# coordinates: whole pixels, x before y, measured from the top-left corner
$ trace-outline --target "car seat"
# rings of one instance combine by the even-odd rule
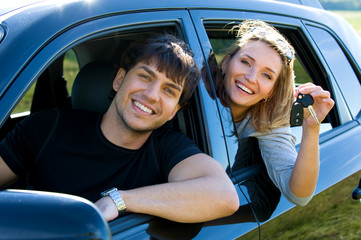
[[[81,68],[74,81],[72,88],[71,96],[72,100],[72,109],[82,109],[101,112],[106,112],[112,100],[112,84],[116,71],[114,64],[109,62],[101,61],[95,61],[87,64]]]

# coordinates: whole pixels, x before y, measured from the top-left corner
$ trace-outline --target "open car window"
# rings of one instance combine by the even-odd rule
[[[273,183],[268,174],[262,158],[262,154],[259,150],[257,141],[255,137],[238,140],[235,156],[230,156],[231,166],[228,170],[234,181],[239,183],[239,188],[247,197],[251,203],[252,209],[257,217],[257,221],[263,222],[270,218],[278,206],[281,198],[281,194],[279,190]],[[301,29],[279,24],[273,25],[289,40],[294,47],[296,52],[295,65],[295,87],[305,83],[312,82],[333,93],[330,81],[326,72],[312,45],[303,33]],[[236,39],[234,32],[230,31],[232,27],[240,23],[240,21],[225,21],[223,20],[217,21],[213,19],[203,23],[210,45],[210,53],[207,62],[210,71],[208,76],[215,78],[216,76],[212,70],[212,67],[219,64],[230,48],[235,43]],[[321,133],[325,133],[330,130],[340,125],[336,109],[333,109],[321,124]],[[300,143],[302,136],[302,126],[290,128],[292,132],[296,137],[297,141],[296,144]],[[215,79],[209,81],[214,83]]]

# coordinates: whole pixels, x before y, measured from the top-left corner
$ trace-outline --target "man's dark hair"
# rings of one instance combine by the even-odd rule
[[[187,44],[182,40],[170,34],[163,34],[148,38],[143,41],[138,41],[133,43],[123,52],[120,63],[120,67],[124,69],[127,72],[140,62],[143,62],[147,64],[151,63],[151,61],[155,61],[158,72],[165,72],[166,76],[178,84],[183,85],[183,90],[179,102],[180,106],[184,106],[192,95],[198,84],[200,79],[200,72],[193,58],[193,53]]]

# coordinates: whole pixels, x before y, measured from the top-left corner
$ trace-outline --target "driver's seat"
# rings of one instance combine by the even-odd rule
[[[72,109],[82,109],[101,112],[106,112],[112,100],[112,84],[116,71],[115,66],[111,63],[103,61],[95,61],[87,64],[81,69],[75,79],[72,87],[72,91],[71,95],[72,99]]]

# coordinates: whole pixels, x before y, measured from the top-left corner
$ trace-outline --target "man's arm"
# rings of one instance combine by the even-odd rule
[[[8,167],[0,155],[0,188],[6,187],[8,185],[16,181],[17,177],[18,178],[12,170]]]
[[[142,213],[162,217],[173,221],[190,223],[195,222],[202,222],[230,215],[238,209],[239,205],[239,201],[237,193],[233,184],[220,164],[206,154],[197,154],[182,161],[175,166],[169,174],[168,183],[150,186],[119,192],[123,198],[127,208],[127,212]],[[105,197],[95,202],[109,222],[118,216],[117,208],[110,197]]]

